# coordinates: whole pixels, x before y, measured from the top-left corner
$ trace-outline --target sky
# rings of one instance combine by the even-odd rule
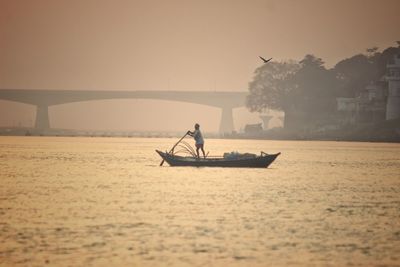
[[[330,68],[340,60],[364,51],[368,48],[376,46],[382,49],[394,45],[400,38],[400,1],[396,0],[171,0],[130,0],[57,0],[0,0],[0,89],[62,89],[85,90],[169,90],[212,91],[246,91],[256,68],[262,64],[259,55],[279,61],[291,59],[300,60],[307,54],[313,54],[323,59]],[[167,101],[135,99],[81,102],[50,107],[50,122],[52,127],[74,129],[142,130],[182,131],[192,128],[195,122],[199,122],[205,132],[218,131],[220,110],[207,106]],[[28,126],[33,125],[36,107],[0,100],[0,126]],[[234,111],[236,130],[242,129],[246,123],[261,122],[257,114],[252,114],[243,107]]]

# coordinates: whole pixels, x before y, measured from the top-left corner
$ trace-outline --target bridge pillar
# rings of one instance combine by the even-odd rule
[[[37,129],[41,129],[41,130],[50,128],[49,120],[48,107],[47,105],[38,105],[37,108],[36,115],[35,128]]]
[[[221,135],[226,134],[231,134],[234,130],[233,115],[233,111],[232,113],[233,108],[231,107],[222,107],[222,111],[220,125],[219,132]]]

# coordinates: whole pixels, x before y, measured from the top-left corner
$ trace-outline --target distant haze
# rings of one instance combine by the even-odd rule
[[[79,0],[64,1],[42,0],[29,1],[15,0],[0,0],[0,89],[28,89],[169,90],[247,91],[255,69],[262,64],[258,56],[272,57],[276,60],[299,59],[310,53],[322,58],[330,67],[340,60],[375,46],[382,48],[395,45],[395,41],[400,40],[400,0],[275,0],[177,1]],[[218,131],[220,111],[214,108],[184,103],[150,100],[106,100],[62,105],[49,108],[52,127],[79,129],[142,130],[185,130],[197,122],[201,123],[204,131]],[[0,100],[0,126],[11,125],[31,126],[34,120],[34,107]],[[250,114],[244,107],[234,112],[236,130],[248,123],[261,122],[257,114]]]

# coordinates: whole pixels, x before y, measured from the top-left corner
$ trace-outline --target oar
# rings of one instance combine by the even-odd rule
[[[188,133],[186,132],[184,136],[173,146],[169,153],[171,153],[178,144],[185,138]],[[163,159],[160,164],[160,166],[162,166],[164,162],[164,159]]]

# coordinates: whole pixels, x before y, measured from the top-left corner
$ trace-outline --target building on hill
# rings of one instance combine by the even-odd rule
[[[361,91],[357,97],[353,98],[337,98],[337,104],[338,120],[339,124],[344,125],[358,124],[367,123],[374,123],[385,120],[387,91],[386,84],[383,82],[376,82],[368,85],[365,89]]]
[[[369,84],[365,89],[361,91],[357,97],[353,98],[337,98],[338,123],[342,125],[356,124],[373,123],[377,123],[386,120],[391,120],[400,118],[400,55],[395,55],[393,60],[389,61],[387,65],[387,74],[379,81]]]
[[[400,54],[397,54],[387,65],[388,71],[385,78],[388,83],[388,93],[386,111],[386,120],[391,120],[395,119],[400,118]]]
[[[374,123],[385,120],[386,108],[386,99],[387,91],[385,82],[376,82],[368,85],[359,95],[356,99],[355,123]]]
[[[337,101],[338,120],[339,124],[344,125],[350,125],[355,123],[356,103],[356,98],[350,98],[340,97],[336,99]]]

